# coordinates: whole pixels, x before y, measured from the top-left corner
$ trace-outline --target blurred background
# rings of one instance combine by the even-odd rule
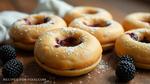
[[[123,18],[128,14],[134,12],[142,11],[143,12],[150,12],[150,0],[63,0],[66,2],[74,6],[82,6],[80,5],[87,6],[91,6],[100,7],[106,9],[110,12],[111,12],[114,18],[115,19],[119,21],[122,21],[122,17]],[[0,0],[0,11],[9,10],[15,10],[28,13],[32,13],[32,9],[33,10],[37,7],[38,1],[39,0]]]

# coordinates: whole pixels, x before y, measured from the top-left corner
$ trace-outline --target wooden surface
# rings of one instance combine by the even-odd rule
[[[117,82],[115,75],[115,68],[117,60],[117,58],[113,50],[108,52],[106,52],[103,54],[103,58],[102,60],[96,69],[89,73],[85,75],[77,77],[61,77],[53,75],[45,71],[41,68],[38,66],[33,57],[33,53],[31,52],[24,51],[20,50],[17,50],[17,59],[21,60],[24,65],[24,71],[20,78],[19,79],[12,82],[4,81],[8,79],[3,79],[2,75],[0,73],[0,84],[4,83],[21,84],[26,84],[33,83],[38,84],[36,83],[55,84],[119,84],[123,82]],[[64,0],[67,2],[75,6],[82,6],[82,5],[86,6],[90,6],[101,7],[106,9],[111,12],[115,20],[122,22],[123,18],[128,14],[133,12],[142,11],[150,12],[150,1],[148,0],[142,1],[144,0]],[[35,0],[0,0],[0,11],[7,10],[15,10],[24,12],[29,13],[31,13],[33,9],[37,6],[37,1]],[[149,70],[144,70],[138,69],[134,79],[128,83],[133,84],[146,84],[150,83],[150,74]]]

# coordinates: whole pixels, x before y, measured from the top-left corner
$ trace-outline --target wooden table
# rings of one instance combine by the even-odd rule
[[[117,60],[117,58],[113,50],[103,53],[103,58],[102,60],[96,69],[89,73],[88,74],[77,77],[61,77],[53,75],[45,71],[41,68],[38,66],[33,57],[33,53],[17,49],[17,59],[19,59],[24,65],[24,71],[21,76],[21,77],[12,82],[6,81],[8,79],[3,79],[2,74],[0,74],[0,84],[5,83],[20,84],[28,84],[33,83],[38,84],[36,83],[55,84],[116,84],[123,83],[116,80],[115,72],[115,68]],[[75,6],[83,5],[88,6],[92,6],[101,7],[106,9],[111,12],[115,20],[122,22],[123,18],[128,14],[134,12],[141,11],[145,11],[150,12],[150,1],[146,0],[142,1],[144,0],[64,0],[67,2]],[[37,6],[37,1],[35,0],[1,0],[0,3],[0,11],[5,10],[16,10],[24,12],[31,13],[33,9]],[[137,72],[134,79],[128,83],[132,84],[146,84],[150,83],[150,74],[149,70],[145,70],[137,69]],[[0,70],[1,72],[1,68]]]

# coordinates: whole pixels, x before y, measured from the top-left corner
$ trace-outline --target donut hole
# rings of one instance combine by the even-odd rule
[[[71,47],[76,46],[82,43],[82,39],[81,41],[80,37],[76,37],[78,36],[74,37],[76,36],[71,36],[67,37],[61,40],[57,38],[56,39],[57,46],[56,44],[55,47],[65,46],[66,47]]]
[[[150,35],[150,34],[145,33],[142,38],[139,39],[140,42],[146,43],[150,43],[150,37],[149,39]]]
[[[141,40],[139,41],[145,43],[150,43],[150,41],[145,37]]]
[[[143,22],[150,24],[150,17],[144,17],[146,18],[142,19],[142,23]]]
[[[125,33],[128,34],[133,40],[138,41],[144,43],[150,43],[150,39],[148,39],[150,35],[148,36],[144,34],[145,35],[138,36],[137,34],[133,33]]]
[[[96,27],[106,27],[110,25],[111,24],[110,21],[92,21],[94,22],[90,22],[86,23],[88,22],[83,22],[84,25],[95,28]]]
[[[125,33],[127,34],[134,40],[138,41],[138,36],[134,33]]]
[[[50,21],[52,22],[50,23],[54,23],[51,21],[51,18],[43,16],[39,17],[41,16],[36,16],[32,18],[25,18],[24,20],[26,24],[31,25],[38,25],[46,23]]]
[[[88,9],[90,10],[87,10],[83,13],[88,14],[97,14],[99,12],[96,10]]]

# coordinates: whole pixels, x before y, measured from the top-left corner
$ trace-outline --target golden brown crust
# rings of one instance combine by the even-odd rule
[[[63,19],[62,19],[59,17],[54,15],[38,14],[34,14],[32,15],[31,15],[27,17],[22,19],[15,22],[10,30],[9,35],[10,33],[11,40],[12,38],[14,42],[18,42],[22,44],[33,44],[33,47],[36,40],[42,33],[52,29],[64,27],[66,26],[66,24]],[[45,23],[38,24],[38,22],[40,22],[45,18],[51,19]],[[21,47],[19,43],[19,46],[17,43],[18,47],[20,47],[21,49],[22,45]]]
[[[110,50],[114,48],[114,44],[116,43],[110,43],[102,45],[103,51],[105,51]]]
[[[146,29],[139,29],[133,30],[126,32],[127,34],[122,35],[121,37],[116,40],[115,46],[115,50],[118,56],[126,55],[126,54],[130,56],[132,56],[135,61],[136,66],[141,68],[150,69],[150,45],[149,43],[141,42],[137,41],[132,39],[130,35],[128,33],[133,33],[137,35],[138,36],[138,40],[141,40],[145,38],[150,41],[150,30],[145,28]]]
[[[69,26],[72,27],[78,28],[86,31],[90,33],[96,37],[102,45],[103,49],[107,50],[107,48],[112,47],[115,42],[115,41],[120,35],[124,33],[124,31],[122,27],[118,22],[111,20],[98,17],[94,16],[88,16],[86,17],[82,17],[78,18],[71,22]],[[93,25],[94,24],[98,24],[98,26],[94,27],[90,25]],[[109,44],[111,45],[108,45]]]
[[[45,33],[39,37],[39,38],[36,43],[34,53],[36,58],[39,62],[43,64],[47,67],[58,70],[74,70],[83,69],[92,65],[101,58],[102,54],[102,49],[100,44],[96,38],[87,32],[85,31],[73,28],[61,28],[59,29],[55,29]],[[82,41],[83,42],[77,45],[72,47],[70,46],[64,46],[56,47],[54,46],[58,44],[56,41],[57,38],[61,39],[69,37],[70,36],[79,38],[77,39]]]
[[[107,11],[105,9],[93,7],[83,6],[79,6],[81,7],[76,7],[65,14],[64,18],[67,23],[68,24],[76,18],[86,16],[96,16],[103,17],[107,19],[112,19],[112,15]]]
[[[29,50],[30,51],[34,49],[34,43],[25,43],[14,41],[11,39],[10,40],[10,44],[11,44],[17,48],[19,48],[25,50]]]
[[[96,67],[99,63],[101,59],[102,58],[97,59],[99,60],[97,61],[93,64],[87,67],[81,69],[73,70],[64,70],[54,69],[47,66],[43,64],[35,57],[36,62],[40,65],[38,66],[40,66],[47,71],[57,75],[64,76],[79,76],[87,73],[91,71],[96,68]],[[101,57],[102,57],[102,56],[101,55]]]
[[[144,28],[150,28],[150,13],[139,12],[137,13],[133,13],[127,16],[126,17],[123,23],[123,27],[124,27],[126,31],[133,29]]]

